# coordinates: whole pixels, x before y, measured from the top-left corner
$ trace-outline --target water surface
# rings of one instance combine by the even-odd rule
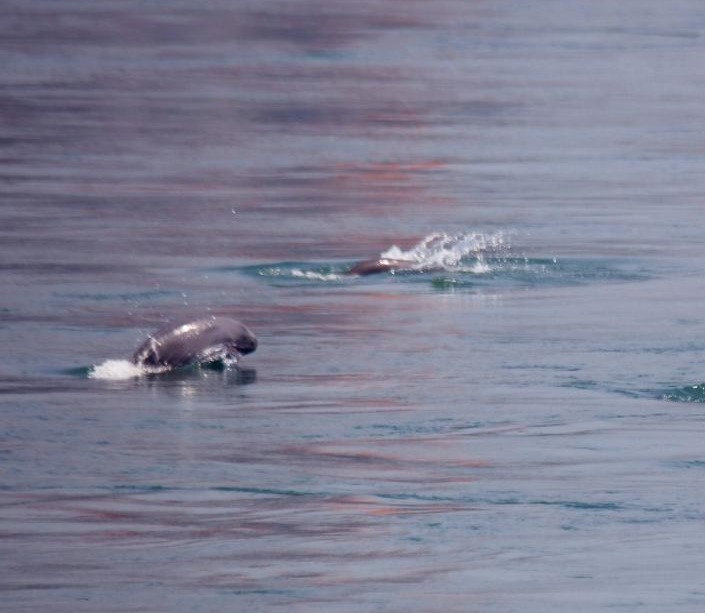
[[[13,611],[522,611],[700,611],[705,604],[703,547],[705,379],[705,244],[702,239],[705,14],[696,0],[433,2],[259,2],[212,0],[202,5],[174,0],[160,3],[0,0],[0,118],[0,340],[0,589],[5,607]],[[258,334],[260,348],[231,369],[191,368],[158,376],[92,377],[95,366],[124,359],[163,322],[208,313],[238,317]],[[418,258],[415,271],[358,278],[344,274],[355,261],[384,255]]]

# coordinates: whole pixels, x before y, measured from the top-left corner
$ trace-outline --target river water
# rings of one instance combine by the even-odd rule
[[[705,316],[701,307],[705,293],[705,10],[698,0],[282,1],[0,0],[0,343],[0,609],[16,612],[236,611],[421,612],[702,611],[705,606]],[[231,369],[192,367],[156,376],[120,370],[134,349],[167,321],[211,313],[239,318],[257,334],[260,348]],[[355,261],[382,255],[412,257],[418,270],[357,278],[344,273]]]

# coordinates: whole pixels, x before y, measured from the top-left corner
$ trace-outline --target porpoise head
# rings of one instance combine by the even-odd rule
[[[232,346],[237,353],[244,355],[254,352],[257,348],[258,344],[257,338],[251,330],[244,325],[237,322],[239,325],[239,330],[236,331],[231,342]]]

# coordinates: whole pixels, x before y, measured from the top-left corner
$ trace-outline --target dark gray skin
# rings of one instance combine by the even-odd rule
[[[254,334],[240,322],[231,318],[211,316],[196,320],[179,322],[165,327],[152,334],[134,353],[132,361],[136,364],[154,368],[175,368],[195,363],[206,363],[224,359],[231,359],[254,352],[257,347],[257,340]]]
[[[357,262],[346,274],[363,276],[387,272],[404,271],[412,270],[416,262],[404,260],[385,258],[378,258]]]

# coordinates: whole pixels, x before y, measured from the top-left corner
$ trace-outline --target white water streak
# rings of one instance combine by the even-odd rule
[[[290,274],[294,277],[300,278],[304,278],[308,280],[327,281],[336,281],[340,280],[344,278],[342,275],[333,273],[320,273],[313,271],[306,271],[299,269],[292,269]]]

